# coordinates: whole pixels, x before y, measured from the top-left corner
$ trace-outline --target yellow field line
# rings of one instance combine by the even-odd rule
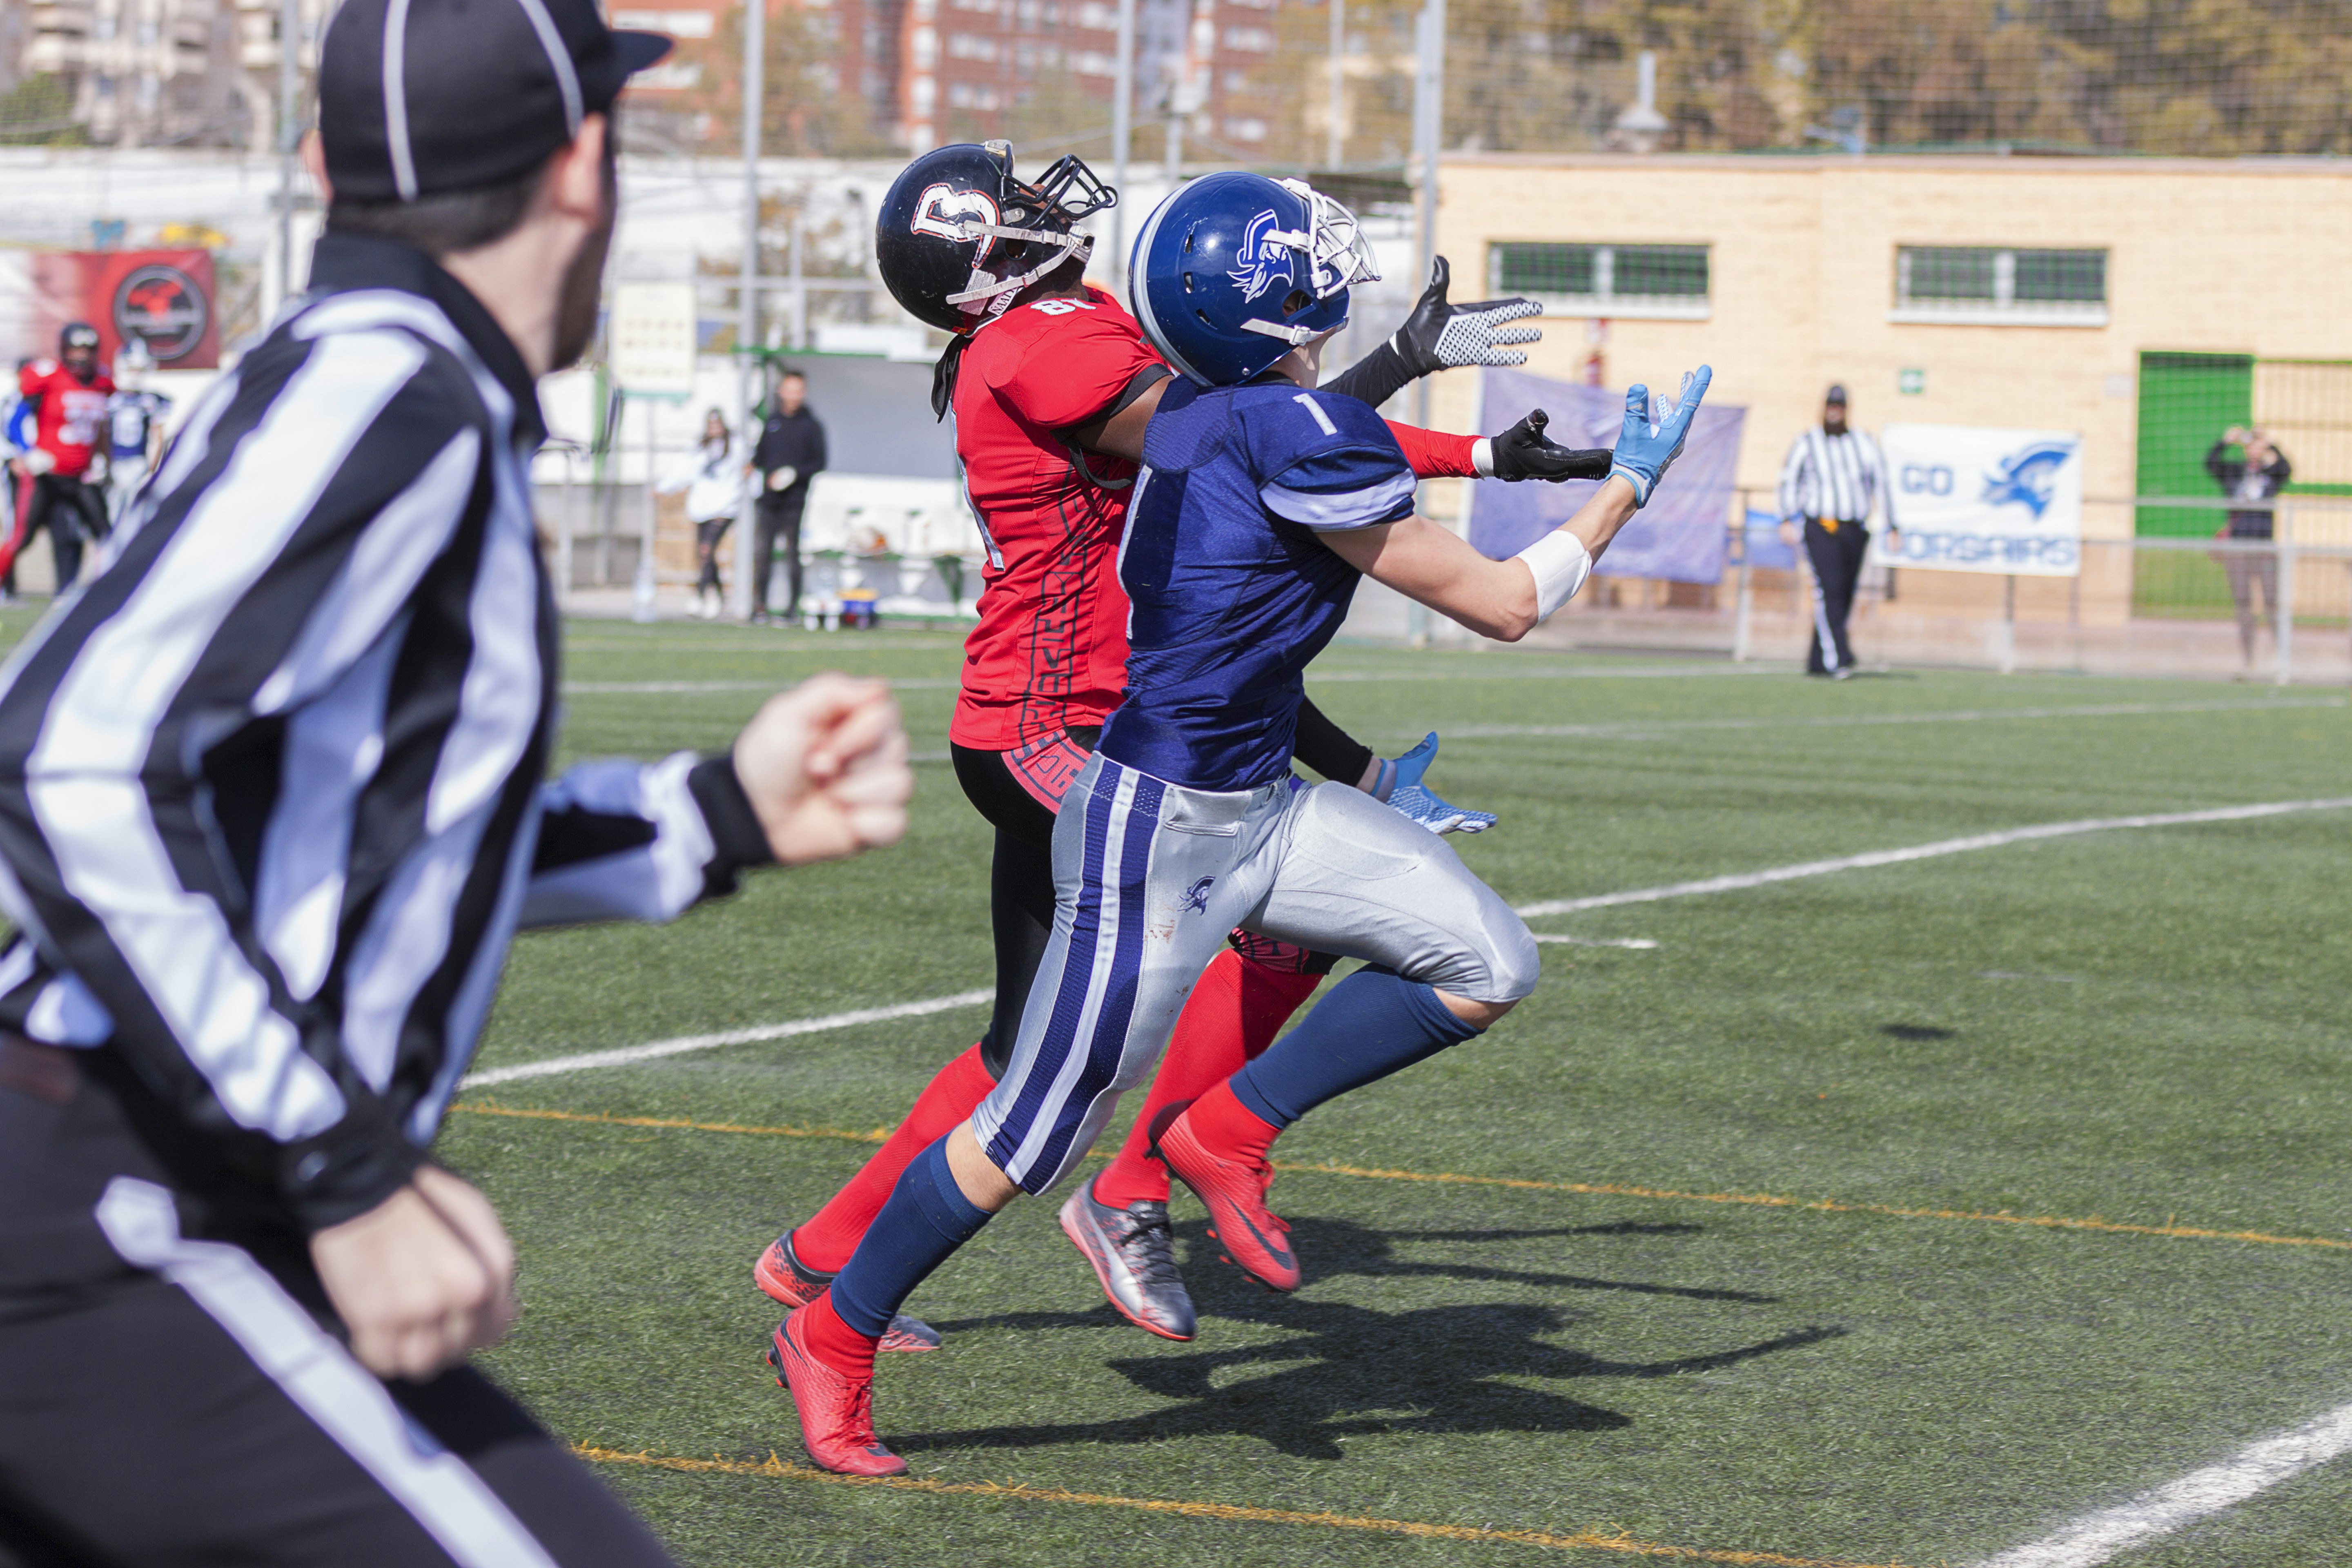
[[[1493,1529],[1358,1516],[1091,1493],[996,1482],[958,1483],[913,1477],[856,1478],[841,1476],[771,1456],[764,1462],[703,1459],[612,1450],[582,1444],[574,1448],[583,1458],[600,1463],[639,1465],[688,1473],[709,1473],[883,1488],[935,1494],[972,1496],[1128,1510],[1217,1521],[1300,1525],[1453,1541],[1519,1544],[1558,1551],[1606,1551],[1630,1555],[1764,1568],[1905,1568],[1899,1563],[1871,1564],[1792,1556],[1769,1552],[1718,1551],[1645,1542],[1628,1536]]]
[[[2352,1251],[2352,1240],[2167,1225],[2154,1226],[2107,1221],[2095,1215],[2086,1218],[1816,1200],[1766,1194],[1708,1193],[1616,1184],[1565,1182],[1360,1167],[1338,1163],[1275,1161],[1276,1170],[1376,1180],[1475,1186],[1667,1201],[1772,1207],[1811,1212],[1869,1214],[1903,1218],[1979,1222],[2059,1229]],[[507,1107],[488,1100],[453,1104],[452,1112],[607,1125],[880,1143],[888,1135],[888,1128],[860,1131],[825,1127],[769,1126]]]

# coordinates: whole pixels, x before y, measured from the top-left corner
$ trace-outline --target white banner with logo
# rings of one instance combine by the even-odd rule
[[[1880,439],[1891,492],[1890,510],[1900,541],[1885,552],[1889,565],[2015,575],[2073,576],[2080,573],[2083,484],[2082,440],[2078,433],[1937,425],[1895,425],[1885,427]]]

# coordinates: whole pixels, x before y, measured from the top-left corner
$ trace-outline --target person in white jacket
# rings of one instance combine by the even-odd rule
[[[719,409],[713,407],[707,414],[703,439],[665,474],[656,489],[664,495],[685,491],[685,514],[696,528],[700,575],[698,582],[696,614],[702,618],[717,619],[723,605],[720,577],[716,562],[716,548],[742,507],[745,490],[743,459],[738,442]]]

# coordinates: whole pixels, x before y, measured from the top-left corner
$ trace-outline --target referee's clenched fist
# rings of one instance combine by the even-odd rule
[[[617,197],[609,114],[629,74],[661,57],[664,39],[609,30],[590,0],[346,0],[323,39],[312,169],[330,204],[306,292],[206,397],[113,537],[100,574],[58,604],[0,693],[0,905],[21,934],[0,960],[0,1538],[36,1560],[649,1568],[668,1561],[647,1531],[464,1358],[512,1321],[513,1250],[484,1197],[425,1156],[468,1063],[512,935],[530,924],[673,917],[754,867],[845,856],[900,837],[910,786],[897,709],[878,684],[821,677],[768,704],[729,755],[587,764],[546,781],[556,721],[558,623],[532,521],[527,460],[543,437],[535,378],[576,358],[592,333]],[[163,1455],[124,1484],[124,1455]]]

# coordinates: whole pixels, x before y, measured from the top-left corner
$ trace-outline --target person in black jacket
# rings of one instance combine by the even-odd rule
[[[2232,426],[2214,443],[2205,457],[2206,470],[2235,501],[2263,502],[2272,501],[2292,477],[2291,463],[2261,429]],[[2251,668],[2254,655],[2255,624],[2252,602],[2258,584],[2275,643],[2278,629],[2278,567],[2274,552],[2241,550],[2220,556],[2234,601],[2244,660]],[[2231,510],[2216,537],[2242,541],[2272,541],[2274,534],[2273,511],[2264,510]],[[2229,455],[2233,447],[2243,455],[2233,458]]]
[[[806,381],[800,372],[787,369],[780,378],[774,397],[749,464],[761,474],[751,553],[751,624],[766,624],[770,619],[767,602],[774,552],[781,542],[787,564],[788,588],[780,616],[788,623],[795,614],[802,587],[801,523],[813,477],[826,466],[826,439],[823,425],[806,405]]]

